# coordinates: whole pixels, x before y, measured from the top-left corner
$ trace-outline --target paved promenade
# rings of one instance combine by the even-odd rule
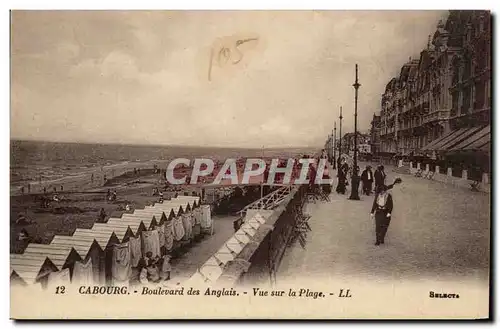
[[[307,205],[307,211],[312,217],[310,221],[312,227],[305,250],[298,244],[288,248],[280,267],[277,280],[292,280],[303,275],[312,276],[326,276],[332,278],[350,278],[355,277],[363,280],[380,279],[396,280],[419,279],[432,279],[455,280],[470,279],[486,283],[488,279],[489,253],[490,202],[488,194],[477,193],[447,185],[406,175],[397,175],[403,179],[403,183],[396,186],[392,192],[394,203],[393,218],[387,234],[385,246],[374,246],[375,232],[374,221],[369,216],[374,196],[361,196],[362,201],[352,201],[347,199],[351,191],[342,196],[334,192],[330,195],[331,201]],[[387,169],[387,183],[392,183],[396,174]]]

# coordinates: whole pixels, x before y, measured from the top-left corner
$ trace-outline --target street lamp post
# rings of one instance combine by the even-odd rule
[[[356,63],[355,68],[355,82],[353,86],[355,90],[355,105],[354,122],[355,126],[354,131],[354,156],[353,173],[351,183],[351,194],[349,198],[351,200],[360,200],[359,193],[359,178],[357,166],[357,152],[358,154],[357,145],[357,112],[358,94],[358,90],[361,85],[359,84],[358,79],[358,66]]]
[[[329,151],[328,149],[329,158],[328,162],[331,164],[333,164],[333,147],[334,143],[333,138],[334,138],[333,134],[333,130],[332,128],[332,132],[329,138]]]
[[[339,142],[339,156],[337,166],[338,164],[338,169],[340,169],[340,162],[342,154],[342,118],[343,120],[342,113],[342,106],[340,106],[340,113],[339,120],[340,118]]]
[[[333,161],[332,166],[333,164],[333,169],[336,169],[336,120],[334,123],[333,144]]]

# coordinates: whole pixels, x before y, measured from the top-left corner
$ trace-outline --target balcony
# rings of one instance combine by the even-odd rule
[[[462,105],[460,113],[462,115],[470,113],[470,105],[466,104],[467,105]]]
[[[437,111],[429,113],[425,115],[424,116],[422,121],[424,124],[427,123],[436,121],[445,120],[449,119],[449,111],[445,110],[440,110],[442,111]]]
[[[452,117],[456,117],[458,114],[458,106],[454,106],[454,108],[453,106],[450,112],[450,118]]]

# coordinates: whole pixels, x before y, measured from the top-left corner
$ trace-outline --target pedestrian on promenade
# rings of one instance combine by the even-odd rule
[[[336,190],[337,193],[341,194],[345,194],[346,190],[346,185],[347,173],[349,169],[349,168],[344,158],[341,158],[339,167],[338,168],[338,176],[337,174],[338,180],[338,184]]]
[[[388,187],[384,185],[381,185],[376,192],[371,212],[371,217],[375,218],[376,234],[376,240],[375,245],[377,246],[384,243],[385,236],[387,232],[391,219],[391,215],[393,208],[393,202],[392,195],[388,191]]]
[[[100,212],[98,221],[102,223],[104,223],[107,215],[104,209],[105,208],[101,208],[101,211]]]
[[[28,189],[28,194],[32,193],[31,192],[31,184],[28,183],[27,187]]]
[[[363,183],[363,191],[365,195],[370,195],[372,191],[373,178],[373,174],[371,170],[371,166],[367,166],[365,170],[362,172],[361,179]]]
[[[385,174],[383,165],[379,165],[377,168],[377,169],[374,174],[375,186],[375,190],[377,194],[377,190],[381,188],[381,186],[385,185],[386,174]]]

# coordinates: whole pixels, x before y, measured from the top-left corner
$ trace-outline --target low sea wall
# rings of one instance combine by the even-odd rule
[[[446,174],[440,172],[440,168],[437,166],[435,166],[433,175],[432,180],[452,185],[457,187],[466,188],[470,189],[473,184],[478,184],[477,187],[478,190],[485,193],[491,193],[491,186],[490,181],[489,174],[483,172],[481,181],[477,181],[468,179],[468,170],[462,170],[461,177],[453,176],[452,172],[452,168],[446,168]],[[418,170],[422,171],[423,175],[427,175],[429,173],[430,169],[428,165],[424,166],[419,163],[415,164],[411,162],[409,164],[410,174],[415,174]],[[401,166],[404,164],[400,163],[399,165]]]
[[[227,264],[222,274],[216,283],[217,286],[224,287],[230,287],[238,285],[257,284],[268,283],[273,284],[282,259],[290,239],[293,233],[293,229],[296,223],[296,215],[297,207],[300,207],[307,194],[307,186],[301,186],[290,193],[289,198],[276,208],[272,210],[271,214],[267,216],[265,224],[261,225],[250,241],[239,254],[237,258]]]

